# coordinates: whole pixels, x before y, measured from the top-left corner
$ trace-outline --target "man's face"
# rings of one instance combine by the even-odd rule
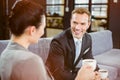
[[[78,39],[81,38],[89,27],[90,25],[89,16],[86,14],[85,13],[83,14],[74,13],[73,15],[72,13],[71,22],[71,29],[73,37],[78,38]]]

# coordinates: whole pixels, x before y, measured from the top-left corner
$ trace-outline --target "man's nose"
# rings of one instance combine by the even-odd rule
[[[80,24],[79,24],[75,26],[76,29],[80,29],[81,28]]]

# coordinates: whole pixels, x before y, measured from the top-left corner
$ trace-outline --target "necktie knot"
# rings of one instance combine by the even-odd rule
[[[76,46],[77,48],[80,44],[80,41],[76,41]]]

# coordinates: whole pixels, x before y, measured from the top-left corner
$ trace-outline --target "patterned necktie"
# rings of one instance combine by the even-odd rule
[[[80,41],[76,41],[75,46],[76,46],[76,50],[75,61],[74,61],[75,63],[78,58],[79,57],[81,48]]]

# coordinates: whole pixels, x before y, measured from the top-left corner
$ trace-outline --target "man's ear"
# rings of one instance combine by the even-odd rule
[[[90,27],[91,23],[91,21],[89,21],[88,24],[87,29]]]

